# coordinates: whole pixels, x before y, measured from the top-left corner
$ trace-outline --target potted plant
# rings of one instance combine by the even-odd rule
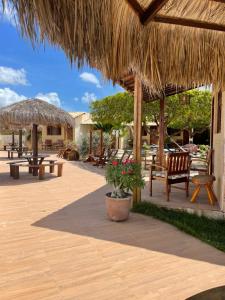
[[[114,221],[123,221],[128,219],[131,205],[131,194],[134,188],[140,188],[144,187],[144,180],[141,174],[141,165],[132,160],[127,160],[126,162],[122,163],[115,159],[112,163],[107,165],[106,170],[106,181],[114,187],[114,190],[110,193],[106,193],[106,206],[107,214],[110,219]]]

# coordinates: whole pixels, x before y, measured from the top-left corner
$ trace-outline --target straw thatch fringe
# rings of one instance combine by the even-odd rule
[[[2,128],[11,128],[11,129],[28,127],[33,124],[42,125],[58,125],[69,126],[73,127],[74,121],[72,117],[68,113],[61,109],[57,107],[42,100],[36,99],[31,99],[27,100],[21,101],[0,109],[0,123]]]
[[[143,81],[154,94],[167,84],[171,84],[190,87],[202,84],[213,84],[217,87],[225,87],[225,57],[224,53],[225,45],[225,33],[201,29],[155,23],[150,23],[146,26],[141,25],[137,16],[124,0],[63,0],[1,0],[14,5],[19,17],[22,33],[30,37],[33,42],[48,40],[53,44],[61,47],[72,62],[76,62],[78,66],[82,66],[85,62],[100,69],[106,77],[115,81],[130,69],[139,74]],[[159,14],[192,18],[225,25],[225,4],[207,0],[170,0],[166,6],[161,10]],[[149,0],[139,0],[143,7],[147,7],[150,2]]]

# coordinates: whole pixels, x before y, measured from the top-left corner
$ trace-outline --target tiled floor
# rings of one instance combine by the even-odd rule
[[[49,177],[43,182],[24,173],[18,181],[9,178],[7,161],[2,159],[0,165],[0,300],[102,300],[163,299],[185,299],[189,296],[209,288],[225,284],[225,254],[179,231],[170,225],[142,215],[132,214],[128,222],[120,223],[115,223],[108,221],[105,214],[104,195],[111,188],[106,186],[102,170],[83,163],[65,162],[63,178]],[[164,196],[161,189],[153,193],[160,193],[160,200]]]

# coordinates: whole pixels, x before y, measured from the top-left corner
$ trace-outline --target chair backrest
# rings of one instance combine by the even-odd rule
[[[128,150],[124,151],[124,153],[120,160],[121,164],[122,163],[129,159],[132,153],[132,151],[131,150]]]
[[[46,145],[52,145],[52,140],[48,139],[46,139],[45,142]]]
[[[167,159],[167,166],[168,176],[171,175],[177,175],[182,174],[189,173],[190,163],[190,157],[188,152],[182,152],[178,153],[169,153]]]
[[[111,150],[109,154],[109,159],[115,159],[118,151],[117,149],[111,149]]]
[[[59,139],[57,142],[58,145],[60,146],[64,146],[64,141]]]

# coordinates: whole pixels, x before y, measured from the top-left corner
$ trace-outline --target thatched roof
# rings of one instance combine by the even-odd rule
[[[1,127],[10,128],[20,128],[27,127],[33,124],[42,125],[54,125],[73,126],[74,121],[72,117],[68,113],[61,109],[40,99],[30,99],[21,101],[0,109],[0,121]]]
[[[61,47],[72,62],[76,62],[80,66],[86,62],[100,69],[106,77],[115,81],[130,69],[136,72],[151,90],[155,92],[169,84],[187,87],[203,84],[214,84],[225,88],[225,3],[221,0],[170,0],[166,1],[152,0],[69,0],[65,1],[59,0],[1,0],[14,5],[19,15],[19,20],[23,33],[31,38],[33,42],[47,40],[51,43]],[[146,19],[146,12],[152,11],[151,3],[155,4],[157,14],[152,14],[152,20]],[[185,26],[166,24],[168,23],[183,24]]]

